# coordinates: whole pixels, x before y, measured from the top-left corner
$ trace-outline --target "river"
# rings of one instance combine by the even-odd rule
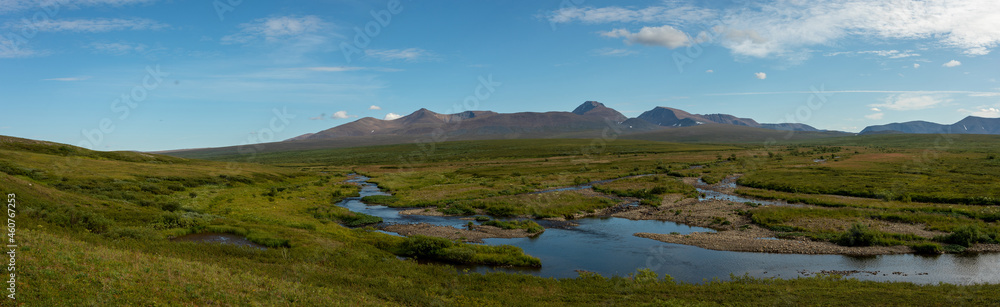
[[[855,257],[836,255],[808,255],[715,251],[692,246],[668,243],[632,236],[636,232],[669,233],[714,232],[710,229],[667,222],[647,220],[639,221],[608,217],[573,220],[578,226],[567,228],[547,228],[543,234],[533,238],[499,239],[485,239],[485,244],[495,245],[506,244],[522,248],[524,252],[541,259],[543,267],[535,269],[523,269],[476,267],[463,267],[478,272],[501,271],[526,273],[546,277],[577,277],[577,270],[591,271],[607,277],[615,275],[624,276],[641,268],[650,268],[661,275],[668,274],[678,281],[697,283],[713,279],[728,280],[730,274],[763,277],[791,278],[814,275],[822,271],[856,272],[848,277],[863,280],[886,281],[903,281],[924,284],[943,282],[957,284],[1000,283],[1000,253],[969,255],[946,254],[937,256],[891,255],[868,257]],[[387,223],[427,223],[461,228],[469,222],[456,217],[440,217],[398,214],[402,209],[366,205],[360,201],[361,197],[374,195],[388,195],[363,176],[356,176],[348,181],[361,184],[361,196],[348,198],[338,204],[351,210],[381,217]],[[788,205],[778,202],[755,200],[699,188],[703,198],[721,198],[736,202],[751,201],[768,205]],[[588,184],[559,190],[590,188]]]

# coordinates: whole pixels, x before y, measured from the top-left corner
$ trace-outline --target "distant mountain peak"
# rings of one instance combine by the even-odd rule
[[[601,117],[617,123],[623,122],[628,119],[626,116],[615,110],[607,107],[602,103],[595,101],[586,101],[571,112],[571,113],[584,116]]]
[[[596,108],[606,108],[606,106],[599,102],[595,101],[587,101],[582,104],[572,111],[572,113],[580,115],[583,115],[589,111],[590,111]]]

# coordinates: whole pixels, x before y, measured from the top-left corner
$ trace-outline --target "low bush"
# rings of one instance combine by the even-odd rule
[[[276,237],[268,233],[255,231],[248,234],[246,238],[250,241],[270,248],[291,247],[289,240]]]
[[[940,254],[944,253],[944,249],[939,244],[926,242],[924,243],[919,243],[912,246],[916,254]]]
[[[383,221],[382,217],[374,216],[362,213],[352,212],[352,213],[340,215],[339,219],[347,226],[352,227],[356,227],[373,224],[379,223]]]
[[[977,243],[995,243],[996,241],[997,234],[995,233],[991,235],[981,227],[976,225],[969,225],[967,226],[960,226],[955,229],[952,234],[937,238],[940,241],[951,244],[965,247],[969,247]]]
[[[369,195],[371,196],[366,196],[361,199],[361,201],[367,204],[373,204],[390,206],[395,204],[399,202],[399,200],[397,197],[389,195]]]
[[[397,253],[404,256],[433,259],[455,263],[531,267],[537,267],[541,265],[539,259],[524,254],[520,248],[507,245],[493,246],[456,243],[443,238],[432,237],[417,235],[406,239],[397,246]]]
[[[499,221],[501,220],[490,220],[481,224],[486,225],[498,227],[504,229],[525,229],[529,233],[539,233],[544,231],[544,227],[531,220]]]

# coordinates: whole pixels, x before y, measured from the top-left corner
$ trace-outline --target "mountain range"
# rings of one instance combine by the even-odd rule
[[[1000,118],[986,118],[973,116],[969,116],[953,124],[948,125],[940,124],[924,121],[913,121],[901,123],[894,123],[883,125],[870,126],[861,131],[860,134],[906,133],[919,134],[1000,134]]]
[[[627,134],[654,131],[664,129],[714,124],[732,125],[777,130],[814,132],[819,130],[807,125],[790,123],[776,124],[762,124],[750,118],[741,118],[726,114],[693,114],[677,109],[665,107],[657,107],[634,118],[629,118],[599,102],[588,100],[570,112],[534,112],[500,113],[489,111],[468,111],[452,114],[441,114],[422,108],[413,113],[394,120],[384,120],[368,117],[318,132],[301,135],[285,141],[312,141],[371,136],[420,136],[433,135],[440,137],[470,139],[544,137],[568,137],[611,129],[621,134]]]

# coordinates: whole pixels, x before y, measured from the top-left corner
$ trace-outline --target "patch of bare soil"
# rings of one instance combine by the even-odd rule
[[[418,208],[402,210],[397,213],[400,215],[414,215],[435,216],[446,216],[445,214],[437,210],[433,207],[427,207],[425,208]]]
[[[646,206],[634,207],[624,211],[611,214],[611,216],[636,220],[654,220],[669,221],[694,226],[710,228],[721,230],[736,229],[741,226],[750,224],[750,220],[738,214],[738,210],[745,210],[753,208],[745,204],[716,200],[699,201],[691,198],[677,200],[677,196],[667,195],[659,207],[650,207]]]
[[[405,236],[422,235],[445,238],[452,240],[459,240],[464,242],[483,243],[482,239],[493,238],[517,238],[534,236],[542,233],[529,233],[523,229],[503,229],[498,227],[483,225],[475,225],[470,229],[461,229],[448,226],[441,226],[423,223],[417,224],[395,224],[382,227],[382,230],[398,233]]]

